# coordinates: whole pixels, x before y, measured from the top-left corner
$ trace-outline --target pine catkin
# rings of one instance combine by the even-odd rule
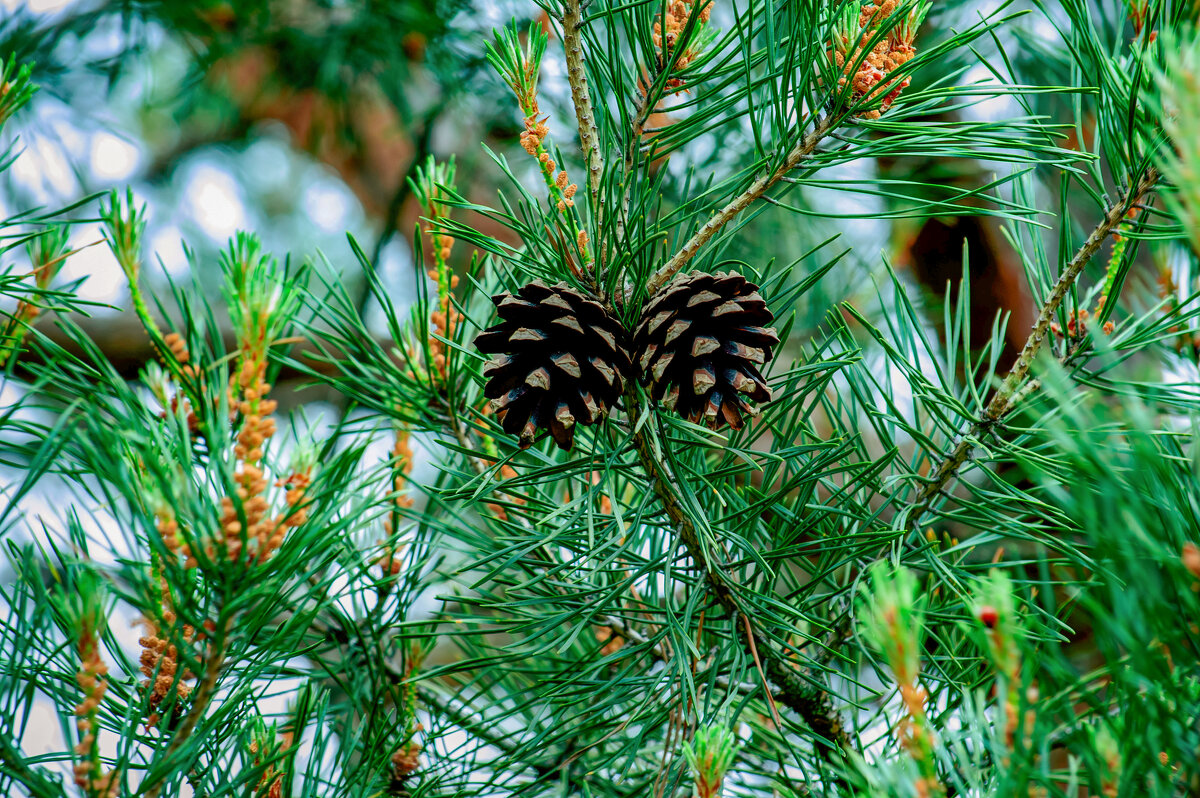
[[[693,0],[671,0],[668,4],[662,18],[654,24],[652,39],[658,53],[658,68],[660,72],[670,67],[672,72],[679,72],[687,68],[700,52],[691,44],[672,61],[678,38],[686,26],[694,4]],[[702,1],[704,6],[699,10],[697,21],[702,25],[707,23],[711,17],[713,2]],[[685,84],[682,79],[672,77],[667,80],[665,86],[668,90],[679,89]],[[697,38],[693,35],[692,42]]]
[[[81,665],[76,675],[76,682],[85,695],[83,701],[77,705],[74,712],[80,739],[74,749],[77,759],[73,772],[75,784],[85,790],[87,795],[97,798],[111,798],[116,795],[119,784],[115,770],[104,774],[99,758],[97,746],[97,713],[108,687],[107,677],[108,669],[101,655],[99,637],[92,625],[84,621],[80,631],[77,647]]]
[[[177,617],[173,609],[168,585],[160,574],[161,596],[160,618],[143,618],[145,633],[138,641],[142,649],[139,662],[141,673],[146,677],[141,686],[149,695],[150,713],[146,719],[147,728],[155,728],[161,720],[160,707],[173,690],[178,703],[186,699],[192,689],[188,682],[195,675],[186,670],[180,671],[178,646],[170,640],[169,635],[175,634]],[[185,624],[180,631],[184,640],[189,642],[194,639],[194,628]]]
[[[385,550],[378,562],[385,576],[395,576],[399,574],[402,566],[398,556],[399,548],[394,542],[397,531],[395,521],[400,512],[413,506],[413,498],[402,493],[406,481],[411,472],[413,459],[410,443],[410,435],[406,428],[397,428],[392,453],[392,471],[390,508],[384,519],[385,541]]]
[[[235,477],[237,503],[232,496],[223,496],[221,504],[221,523],[226,557],[232,561],[266,559],[277,527],[269,514],[270,506],[267,496],[268,480],[261,464],[265,443],[277,431],[273,415],[277,406],[274,400],[266,398],[271,388],[266,379],[266,337],[265,320],[261,320],[259,334],[255,339],[242,341],[242,362],[231,386],[231,392],[237,399],[232,403],[243,417],[233,452],[238,463]],[[249,546],[251,550],[243,552],[243,546]]]
[[[895,14],[901,4],[896,0],[884,0],[879,3],[867,3],[860,8],[856,30],[839,32],[831,56],[842,75],[837,83],[841,89],[850,84],[851,102],[856,104],[864,100],[876,106],[856,112],[856,116],[870,120],[879,119],[891,106],[911,81],[907,76],[898,80],[890,76],[917,55],[914,44],[916,31],[924,15],[924,6],[915,6],[907,17],[894,26],[864,53],[865,48],[875,39],[884,23]]]

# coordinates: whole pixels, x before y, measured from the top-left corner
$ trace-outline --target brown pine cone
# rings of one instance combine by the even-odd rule
[[[653,399],[679,412],[685,419],[718,430],[727,424],[735,430],[744,427],[745,415],[757,412],[751,402],[769,402],[772,395],[758,367],[769,361],[779,340],[774,329],[766,326],[774,319],[754,284],[734,272],[713,275],[694,272],[677,278],[648,301],[633,338],[633,349]]]
[[[507,433],[519,435],[522,448],[532,444],[539,430],[548,429],[559,447],[568,450],[572,447],[576,423],[593,424],[605,417],[622,392],[625,376],[631,368],[622,325],[598,302],[561,282],[551,287],[536,279],[519,290],[515,296],[506,292],[493,298],[502,321],[479,335],[474,342],[480,352],[497,355],[482,371],[488,380],[483,393],[494,401],[498,419]]]

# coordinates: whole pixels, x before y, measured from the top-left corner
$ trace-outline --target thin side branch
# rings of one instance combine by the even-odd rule
[[[944,458],[917,499],[918,508],[911,518],[913,525],[919,521],[973,453],[980,438],[988,433],[1028,392],[1022,391],[1022,385],[1049,331],[1057,310],[1086,265],[1125,218],[1129,209],[1140,203],[1144,196],[1154,188],[1160,176],[1152,167],[1107,213],[1074,255],[1042,306],[1037,319],[1018,358],[981,415],[960,438],[953,450]]]
[[[747,635],[748,646],[757,670],[762,680],[762,685],[774,722],[779,729],[783,727],[775,701],[759,656],[755,642],[755,633],[749,617],[743,613],[742,617]]]
[[[515,762],[534,771],[540,777],[554,776],[558,769],[554,765],[532,761],[518,754],[518,746],[514,744],[512,736],[504,732],[495,730],[480,718],[479,713],[467,705],[457,705],[437,691],[420,684],[415,688],[422,703],[453,723],[469,731],[475,737],[487,744],[496,747]],[[397,684],[403,684],[406,680],[405,675],[386,661],[383,665],[390,680]]]
[[[629,191],[632,170],[645,132],[645,126],[655,106],[650,99],[649,86],[646,91],[640,92],[631,127],[629,144],[623,160],[622,187],[622,199],[616,222],[616,242],[624,242],[630,202]],[[617,293],[617,302],[625,302],[632,293],[631,275],[626,272],[621,291]]]
[[[818,120],[813,130],[802,138],[775,170],[756,179],[746,191],[736,197],[709,219],[684,245],[681,249],[650,278],[647,285],[648,293],[652,295],[660,289],[696,255],[701,248],[727,223],[758,199],[809,156],[834,125],[830,115]]]
[[[597,624],[608,629],[618,637],[643,645],[649,645],[651,654],[658,660],[666,662],[670,655],[663,649],[667,641],[652,646],[650,639],[616,616],[609,615],[597,619]],[[463,424],[459,422],[451,407],[447,404],[446,409],[449,416],[448,425],[462,449],[467,452],[477,450],[477,446],[472,442],[469,429]],[[478,456],[464,455],[477,473],[483,475],[492,467],[488,462]],[[551,559],[549,552],[543,547],[538,547],[546,559]],[[522,525],[529,529],[528,521],[522,521]]]
[[[564,0],[563,30],[567,72],[581,143],[588,173],[588,187],[593,209],[600,214],[599,194],[600,182],[603,170],[594,110],[589,92],[584,64],[582,43],[580,33],[582,26],[581,0]]]

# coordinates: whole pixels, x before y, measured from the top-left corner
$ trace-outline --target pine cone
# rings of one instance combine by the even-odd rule
[[[603,418],[615,403],[624,386],[624,378],[631,368],[622,327],[599,303],[561,282],[551,288],[537,279],[520,289],[515,296],[505,293],[492,298],[502,322],[479,334],[474,343],[481,352],[498,355],[482,370],[488,381],[483,392],[493,403],[505,432],[519,434],[522,448],[532,444],[538,429],[548,429],[559,447],[568,450],[572,447],[576,423],[591,424]]]
[[[677,278],[650,301],[644,309],[633,340],[641,372],[649,383],[652,398],[677,411],[688,420],[718,430],[727,424],[736,430],[744,427],[744,415],[757,412],[748,400],[767,403],[772,396],[758,367],[770,360],[778,338],[775,329],[763,326],[774,320],[756,286],[737,273],[711,275],[697,271]]]

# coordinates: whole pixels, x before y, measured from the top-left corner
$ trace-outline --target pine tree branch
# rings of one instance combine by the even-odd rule
[[[980,417],[961,435],[955,447],[942,461],[916,500],[917,509],[910,517],[911,524],[916,525],[975,451],[979,440],[991,431],[995,426],[1028,392],[1022,390],[1022,385],[1048,333],[1057,310],[1086,265],[1126,217],[1127,212],[1141,201],[1145,195],[1155,187],[1160,176],[1155,168],[1149,168],[1136,185],[1128,190],[1120,202],[1114,204],[1076,252],[1043,304],[1029,336],[1018,358]]]
[[[659,132],[667,128],[647,129],[647,124],[661,100],[661,96],[657,99],[652,100],[652,87],[648,81],[639,92],[637,104],[631,121],[628,146],[623,159],[622,196],[621,208],[617,218],[616,237],[618,242],[624,240],[630,202],[629,191],[632,170],[634,166],[645,135],[649,132]],[[618,299],[622,302],[627,301],[633,292],[632,275],[627,272]],[[649,155],[653,155],[651,143]]]
[[[443,717],[480,741],[501,751],[514,768],[533,770],[539,781],[565,777],[565,782],[582,790],[584,782],[571,772],[563,773],[563,767],[575,758],[557,762],[536,761],[521,752],[512,735],[499,724],[490,725],[469,702],[456,702],[417,680],[416,690],[419,701],[432,712]],[[330,624],[318,619],[312,620],[311,629],[315,634],[344,646],[350,646],[351,636],[348,631],[354,624],[335,610],[339,623]],[[374,664],[390,683],[401,686],[413,678],[392,662],[382,658]],[[354,655],[365,658],[375,654],[375,648],[355,646],[353,650]],[[634,792],[622,792],[621,795],[632,795]],[[637,634],[630,632],[630,640]]]
[[[623,161],[623,169],[621,189],[622,199],[616,222],[616,239],[618,243],[624,241],[629,209],[629,185],[631,174],[645,131],[645,126],[653,111],[654,105],[651,101],[649,85],[640,93],[629,133],[629,143]],[[632,277],[627,271],[622,286],[616,297],[620,303],[632,295]]]
[[[572,794],[579,794],[588,788],[588,779],[570,772],[570,766],[576,755],[570,754],[560,761],[552,762],[531,761],[521,756],[518,747],[512,741],[512,735],[501,729],[494,731],[486,725],[486,718],[481,718],[478,711],[468,704],[456,706],[454,702],[446,699],[435,690],[418,686],[418,694],[423,704],[480,740],[502,751],[511,763],[533,771],[539,782],[556,781],[560,780],[572,790]],[[627,796],[641,793],[636,787],[620,790],[616,795]],[[389,670],[389,675],[400,677],[393,670]],[[611,786],[615,789],[619,789],[616,784]]]
[[[615,635],[625,640],[650,647],[650,654],[657,660],[666,662],[670,655],[663,649],[663,643],[653,644],[649,638],[616,616],[608,615],[595,619],[598,626],[607,628]],[[458,420],[458,416],[447,402],[445,408],[449,427],[460,447],[466,452],[474,451],[478,448],[471,440],[469,428]],[[478,475],[484,475],[491,467],[490,463],[482,458],[474,455],[464,455]],[[549,551],[543,545],[537,548],[548,561],[551,557]],[[533,532],[527,521],[521,521],[528,531]]]
[[[758,199],[809,156],[833,127],[833,118],[828,116],[818,120],[813,130],[802,138],[775,170],[758,178],[741,194],[737,196],[710,218],[684,245],[680,250],[651,277],[647,284],[647,292],[652,295],[660,289],[696,255],[702,246],[706,243],[725,225]]]
[[[455,438],[459,445],[465,451],[473,451],[475,447],[464,424],[459,421],[456,415],[451,415],[448,425],[451,429]],[[467,459],[477,474],[484,475],[490,467],[481,457],[467,455]]]
[[[528,761],[518,756],[518,748],[512,741],[512,735],[501,729],[495,730],[487,725],[476,709],[468,704],[457,705],[451,700],[444,698],[441,693],[428,687],[418,684],[417,693],[422,704],[468,732],[477,739],[502,751],[509,760],[533,770],[541,777],[553,775],[556,769],[546,764]],[[389,664],[385,664],[386,673],[391,681],[400,684],[406,680],[400,671]]]
[[[570,765],[577,755],[570,753],[559,761],[547,762],[532,761],[521,756],[518,747],[512,741],[512,735],[500,728],[494,732],[475,708],[465,703],[459,706],[436,691],[425,687],[418,687],[418,695],[425,705],[482,741],[502,751],[511,762],[536,773],[538,782],[561,780],[572,789],[572,794],[578,794],[587,789],[588,779],[570,771]],[[638,794],[636,787],[628,790],[622,789],[617,794],[622,796]]]
[[[484,723],[478,712],[464,702],[460,706],[437,691],[416,680],[415,687],[420,702],[437,714],[441,715],[479,740],[500,750],[515,765],[533,770],[540,778],[555,774],[556,769],[548,764],[529,761],[520,755],[511,735],[502,730],[496,730]],[[345,647],[351,647],[352,637],[349,631],[355,624],[334,607],[330,611],[337,618],[336,623],[327,623],[319,618],[314,618],[311,624],[311,631],[316,635]],[[373,665],[391,684],[400,685],[413,681],[413,677],[387,659],[382,657]],[[375,647],[363,646],[354,646],[348,649],[348,654],[362,658],[364,665],[367,658],[377,654]]]
[[[653,112],[655,107],[652,103],[648,86],[645,91],[639,92],[638,100],[630,130],[630,139],[624,160],[624,168],[627,180],[628,174],[632,169],[636,160],[637,154],[641,146],[643,136],[650,131],[646,128],[646,124]],[[629,199],[626,197],[626,205]]]
[[[618,637],[643,645],[649,645],[651,654],[656,660],[665,661],[669,660],[669,654],[663,649],[663,643],[652,644],[650,639],[613,614],[596,619],[598,626],[607,628]],[[443,402],[443,409],[446,415],[448,431],[452,434],[464,453],[478,450],[478,446],[472,441],[469,427],[459,420],[460,416],[448,402]],[[490,462],[476,455],[464,454],[475,472],[482,476],[492,467]],[[537,547],[545,560],[550,560],[551,556],[545,545]],[[529,531],[533,531],[527,520],[521,520],[522,525]]]
[[[581,36],[582,21],[581,0],[564,0],[563,30],[567,73],[588,175],[587,182],[592,205],[599,219],[600,210],[599,197],[600,183],[603,169],[595,113],[590,96],[584,63]]]
[[[840,756],[835,751],[850,753],[853,748],[828,692],[807,684],[796,672],[792,666],[761,632],[754,630],[746,641],[747,650],[755,649],[761,659],[767,677],[779,687],[775,698],[798,714],[814,732],[830,745],[817,747],[828,762],[837,763]],[[644,426],[633,433],[634,446],[653,490],[679,534],[685,548],[695,564],[704,574],[713,597],[735,623],[739,616],[750,616],[741,606],[735,591],[736,586],[717,564],[709,560],[700,541],[699,533],[679,498],[679,486],[655,452]],[[636,386],[630,381],[626,386],[625,399],[630,419],[640,417],[641,406]]]

